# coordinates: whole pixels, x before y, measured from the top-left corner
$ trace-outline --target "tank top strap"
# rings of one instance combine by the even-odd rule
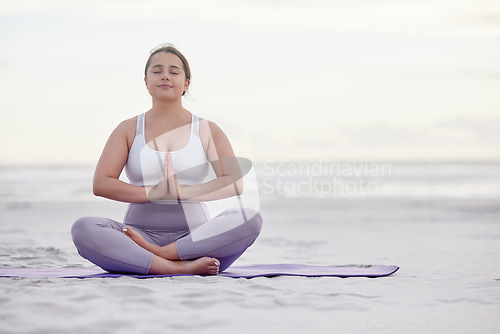
[[[192,133],[197,136],[199,137],[199,118],[198,116],[193,114],[193,121],[192,119],[193,124]]]
[[[139,115],[138,114],[137,123],[136,132],[136,136],[141,135],[143,134],[144,130],[144,118],[145,114],[143,113]]]

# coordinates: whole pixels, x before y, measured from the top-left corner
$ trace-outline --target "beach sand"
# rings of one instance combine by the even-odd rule
[[[401,269],[392,276],[381,278],[311,278],[282,276],[270,278],[241,279],[193,276],[146,279],[120,278],[92,279],[0,278],[0,333],[149,333],[178,331],[186,333],[500,333],[500,210],[498,198],[400,198],[396,197],[308,198],[261,197],[261,212],[265,220],[261,236],[234,265],[281,263],[297,263],[318,265],[373,264],[399,265]],[[79,216],[92,215],[109,217],[121,221],[127,205],[103,199],[66,201],[24,201],[14,200],[0,202],[0,267],[96,267],[78,255],[70,236],[71,225]]]

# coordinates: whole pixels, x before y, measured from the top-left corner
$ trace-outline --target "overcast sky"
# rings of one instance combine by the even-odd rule
[[[143,83],[144,66],[151,49],[161,43],[173,43],[187,56],[192,70],[191,94],[183,101],[188,110],[219,125],[227,134],[237,155],[256,161],[274,160],[359,160],[363,161],[416,160],[500,160],[500,5],[499,1],[457,0],[407,1],[200,1],[25,1],[0,1],[0,138],[2,142],[0,164],[95,164],[111,131],[123,120],[146,111],[151,107],[151,99]]]

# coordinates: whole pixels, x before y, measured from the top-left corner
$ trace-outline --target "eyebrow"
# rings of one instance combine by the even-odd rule
[[[175,65],[169,65],[169,67],[174,68],[176,68],[180,70],[180,67],[179,67]],[[152,68],[159,67],[163,67],[163,65],[159,64],[155,65],[153,65]]]

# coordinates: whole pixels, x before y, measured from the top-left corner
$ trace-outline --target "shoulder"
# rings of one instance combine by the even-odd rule
[[[199,130],[201,140],[207,157],[212,157],[212,160],[217,160],[217,158],[213,156],[213,150],[216,146],[220,148],[222,144],[222,146],[230,146],[229,140],[220,127],[214,122],[200,117],[199,119],[200,123]]]
[[[119,123],[116,129],[117,129],[120,131],[129,131],[133,130],[134,134],[136,130],[136,128],[138,116],[134,116]]]
[[[226,136],[225,135],[222,129],[215,122],[199,117],[200,131],[200,135],[203,136],[207,135],[211,137],[224,136]]]
[[[131,145],[136,134],[137,122],[138,116],[135,116],[128,119],[122,121],[118,124],[114,130],[112,135],[116,137],[119,137],[127,141],[127,142],[129,149]]]

